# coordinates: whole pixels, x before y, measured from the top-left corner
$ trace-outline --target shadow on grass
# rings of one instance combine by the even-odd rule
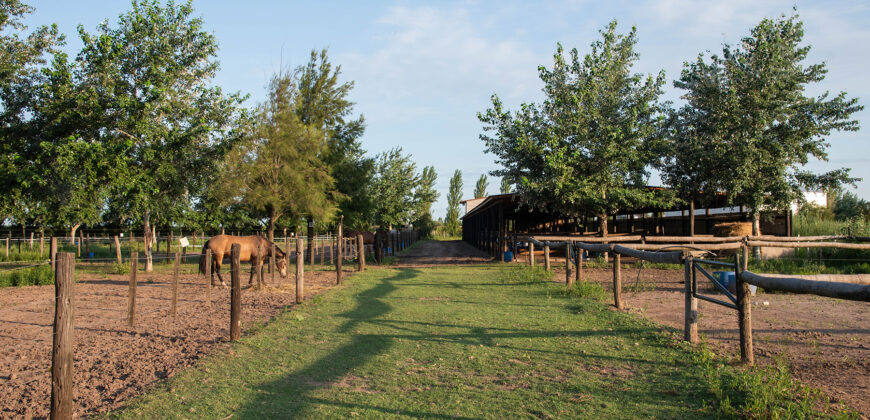
[[[388,298],[406,281],[420,279],[422,272],[412,268],[398,268],[396,274],[355,295],[356,307],[337,316],[346,320],[334,331],[351,336],[349,342],[286,376],[257,386],[256,397],[248,402],[235,413],[236,418],[251,418],[301,416],[305,417],[323,415],[318,408],[326,408],[325,413],[337,414],[333,409],[353,411],[372,411],[388,415],[440,418],[463,418],[440,413],[436,410],[404,409],[377,404],[377,398],[368,398],[362,394],[380,392],[366,389],[354,390],[354,371],[380,356],[386,354],[400,341],[427,343],[452,343],[467,346],[489,346],[534,353],[557,353],[598,365],[612,361],[637,367],[654,365],[661,363],[640,358],[600,354],[588,354],[567,350],[546,350],[507,344],[504,340],[548,338],[583,338],[618,335],[629,336],[650,336],[658,333],[652,328],[621,328],[606,330],[547,330],[491,327],[450,322],[434,322],[399,319],[383,319],[395,309],[388,302],[393,298]],[[320,390],[335,388],[341,393],[352,389],[363,401],[349,401],[345,398],[324,398]],[[358,329],[364,325],[377,327],[377,333],[359,334]],[[645,400],[662,396],[640,391],[637,398]],[[614,389],[595,390],[596,393],[627,392],[615,385]],[[432,328],[461,330],[449,333],[432,333]],[[413,281],[415,287],[427,283]],[[670,387],[665,392],[673,392]]]

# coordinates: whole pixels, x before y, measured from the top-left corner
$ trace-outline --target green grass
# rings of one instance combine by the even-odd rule
[[[582,418],[696,418],[786,413],[782,407],[800,395],[779,395],[769,400],[756,398],[739,386],[745,382],[750,389],[764,387],[746,379],[755,373],[743,373],[715,361],[709,353],[691,348],[673,338],[675,334],[637,316],[610,310],[604,303],[578,298],[534,269],[502,265],[421,269],[379,269],[352,276],[345,287],[314,298],[175,377],[154,387],[150,392],[108,417],[127,418],[250,418],[300,417],[305,418],[518,418],[541,417]],[[813,401],[799,406],[801,416],[812,412]]]

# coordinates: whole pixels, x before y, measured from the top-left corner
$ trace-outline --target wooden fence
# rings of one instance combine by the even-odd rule
[[[810,294],[840,299],[870,302],[870,284],[861,284],[863,280],[847,281],[826,281],[814,279],[757,274],[746,270],[750,247],[811,248],[870,249],[870,244],[862,243],[827,242],[822,241],[849,239],[866,241],[870,238],[858,238],[838,236],[824,236],[797,238],[759,237],[725,238],[695,237],[618,237],[619,243],[607,242],[602,238],[591,241],[585,237],[530,235],[513,235],[505,239],[512,242],[523,241],[528,242],[530,266],[535,266],[535,246],[544,248],[545,269],[550,270],[550,249],[564,248],[566,255],[566,285],[582,279],[582,259],[577,249],[613,255],[613,282],[614,304],[619,310],[623,308],[621,296],[622,289],[620,268],[622,255],[650,262],[684,264],[685,303],[684,314],[684,339],[693,343],[698,343],[698,299],[705,300],[738,310],[738,326],[740,334],[741,362],[749,364],[754,364],[751,321],[750,285],[769,291]],[[703,264],[731,268],[735,273],[736,283],[736,296],[732,295],[727,288],[704,269]],[[725,294],[729,302],[698,294],[697,281],[699,273],[711,281],[715,287]],[[700,259],[698,255],[712,250],[741,250],[734,257],[733,263]],[[645,242],[670,242],[670,245],[650,244]],[[571,277],[571,264],[575,267],[576,276]],[[681,250],[667,250],[680,247]]]

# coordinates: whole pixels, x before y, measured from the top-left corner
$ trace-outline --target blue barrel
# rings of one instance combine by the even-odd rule
[[[504,262],[511,262],[513,258],[513,253],[510,251],[505,251],[503,256]]]

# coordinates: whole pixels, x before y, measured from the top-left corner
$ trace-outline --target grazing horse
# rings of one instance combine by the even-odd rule
[[[287,269],[285,260],[286,254],[273,243],[260,236],[243,236],[217,235],[208,240],[203,246],[199,265],[200,273],[205,274],[205,254],[207,249],[211,249],[213,267],[211,281],[214,286],[214,276],[216,272],[222,286],[227,287],[220,273],[224,256],[230,257],[232,244],[240,244],[240,262],[251,261],[251,274],[249,280],[249,286],[252,282],[255,271],[255,267],[259,269],[266,257],[272,256],[272,250],[274,246],[276,257],[276,266],[282,278],[287,276]],[[262,247],[261,258],[257,258],[258,247]]]

